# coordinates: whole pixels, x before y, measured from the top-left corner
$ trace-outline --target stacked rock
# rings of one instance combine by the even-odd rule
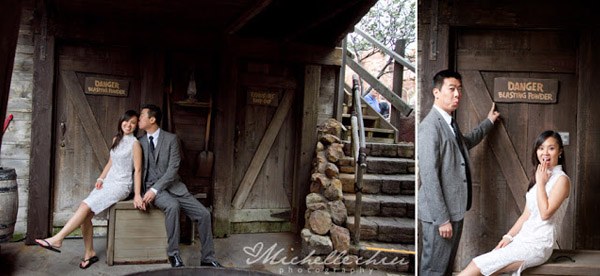
[[[344,157],[343,144],[339,137],[341,130],[341,124],[334,119],[330,119],[319,127],[319,137],[316,148],[316,156],[314,160],[311,178],[310,193],[306,198],[307,209],[305,215],[306,223],[301,233],[302,239],[302,251],[303,257],[310,256],[309,261],[305,263],[305,267],[317,271],[327,269],[351,269],[356,268],[357,256],[347,254],[350,247],[350,232],[345,226],[347,218],[347,211],[343,202],[342,183],[339,178],[339,162]]]

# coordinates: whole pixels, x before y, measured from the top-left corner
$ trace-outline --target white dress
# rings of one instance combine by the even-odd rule
[[[523,265],[515,272],[511,275],[520,275],[524,269],[542,264],[550,258],[556,238],[557,227],[561,222],[566,212],[568,202],[568,198],[563,201],[552,217],[547,220],[542,220],[537,203],[537,183],[526,193],[526,207],[530,212],[530,216],[523,224],[521,229],[512,242],[503,248],[497,249],[477,257],[473,260],[483,275],[490,275],[502,268],[512,263],[519,261],[524,261]],[[548,196],[561,175],[568,177],[562,169],[561,164],[551,169],[551,176],[546,185],[545,189]]]
[[[134,143],[138,143],[137,139],[131,134],[123,137],[118,146],[110,151],[110,155],[112,164],[104,180],[102,189],[98,190],[95,187],[87,198],[83,200],[90,208],[94,214],[98,214],[117,202],[123,200],[129,195],[132,189],[134,165],[133,160],[133,147]]]

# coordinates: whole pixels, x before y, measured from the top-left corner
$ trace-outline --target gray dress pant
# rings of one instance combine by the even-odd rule
[[[463,220],[455,222],[451,222],[453,230],[452,238],[448,239],[442,238],[439,233],[439,225],[434,225],[429,222],[421,221],[422,231],[422,237],[421,258],[419,264],[419,276],[431,276],[452,275],[454,262],[462,232],[463,224]]]
[[[211,214],[200,202],[189,193],[187,193],[183,196],[177,196],[163,190],[156,197],[154,201],[154,205],[163,211],[165,215],[165,223],[168,240],[168,244],[167,253],[169,257],[179,253],[180,229],[180,209],[195,223],[197,223],[197,227],[201,244],[202,262],[207,262],[216,261],[215,256],[211,223]]]

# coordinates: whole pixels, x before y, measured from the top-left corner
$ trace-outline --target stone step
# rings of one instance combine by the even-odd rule
[[[379,157],[375,156],[367,156],[367,173],[372,174],[415,174],[415,160],[406,158]],[[342,158],[339,164],[341,173],[354,173],[354,162],[352,156],[347,156]]]
[[[380,120],[384,120],[380,117],[375,115],[364,115],[363,113],[363,126],[366,128],[378,128],[382,125],[380,121]],[[351,129],[351,114],[343,114],[342,117],[342,123],[346,128]]]
[[[360,225],[360,241],[375,241],[392,243],[415,244],[415,220],[407,218],[383,217],[366,217],[361,217]],[[346,221],[348,230],[349,229],[352,236],[355,230],[354,223],[355,219],[353,216],[349,216]]]
[[[374,174],[365,174],[363,177],[362,190],[363,194],[378,194],[401,195],[414,195],[416,190],[415,181],[415,175],[413,174],[392,175]],[[354,180],[355,176],[354,174],[340,173],[339,178],[342,183],[342,188],[344,193],[354,193]]]
[[[415,260],[416,252],[414,244],[406,244],[389,243],[369,241],[362,241],[358,247],[352,247],[350,253],[360,257],[364,267],[374,269],[386,271],[390,271],[410,273],[414,273],[415,269]]]
[[[390,143],[366,142],[366,154],[369,156],[392,157],[400,157],[405,158],[414,159],[415,155],[415,147],[414,143],[410,142]],[[352,147],[351,140],[343,140],[344,148],[344,153],[348,156],[352,156]]]
[[[365,132],[365,136],[366,142],[387,143],[395,143],[395,131],[391,129],[380,128],[376,127],[369,127],[365,126],[364,130]],[[342,137],[342,139],[350,140],[352,135],[351,126],[345,126],[347,130]]]
[[[415,218],[415,196],[397,195],[393,196],[389,195],[375,195],[363,194],[361,200],[362,209],[361,210],[361,216],[397,217],[398,218]],[[355,212],[356,198],[356,194],[346,194],[342,196],[349,216],[353,216]]]

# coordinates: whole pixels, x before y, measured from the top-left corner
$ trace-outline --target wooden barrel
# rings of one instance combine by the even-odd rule
[[[16,179],[16,173],[14,168],[0,168],[0,242],[5,242],[10,240],[13,234],[17,216],[18,206],[18,189]]]

